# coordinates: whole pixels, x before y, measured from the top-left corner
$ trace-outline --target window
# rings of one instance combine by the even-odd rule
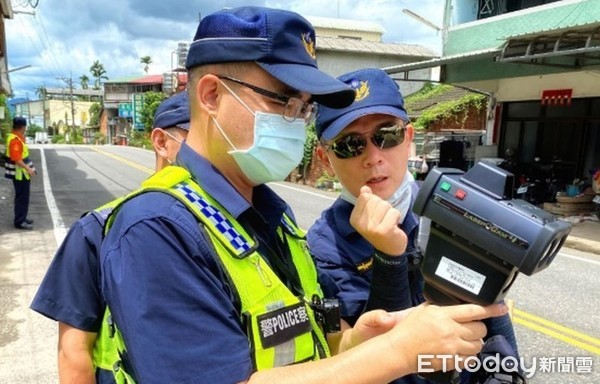
[[[509,103],[508,108],[507,119],[517,118],[536,118],[540,116],[541,106],[540,101],[533,101],[531,102],[521,102]]]
[[[504,151],[509,148],[513,148],[517,155],[517,160],[523,165],[532,164],[535,157],[539,157],[543,165],[553,164],[556,175],[560,183],[565,184],[571,183],[575,177],[583,178],[588,177],[589,168],[596,166],[600,160],[600,112],[593,108],[600,108],[600,98],[574,99],[571,106],[546,106],[542,107],[540,102],[522,102],[506,103],[499,146],[500,150],[499,156],[504,156]]]
[[[539,121],[529,121],[524,123],[524,126],[522,138],[522,146],[520,150],[520,156],[519,161],[522,161],[526,163],[533,162],[535,156],[538,133],[538,129]]]
[[[570,105],[546,106],[546,117],[569,117],[586,116],[586,109],[589,104],[588,104],[586,99],[573,99]]]

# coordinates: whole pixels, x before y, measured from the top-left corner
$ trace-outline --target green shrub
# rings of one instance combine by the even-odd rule
[[[129,133],[128,145],[131,146],[143,148],[151,148],[152,146],[149,133],[145,131],[140,131],[132,130],[130,134]]]

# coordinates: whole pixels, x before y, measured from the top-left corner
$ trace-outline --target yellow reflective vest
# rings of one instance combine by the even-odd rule
[[[306,246],[305,233],[285,214],[277,233],[287,244],[304,293],[304,297],[298,297],[281,281],[258,251],[258,244],[226,210],[191,179],[189,172],[181,167],[169,166],[145,181],[140,189],[127,196],[123,202],[141,193],[152,191],[160,191],[174,196],[186,206],[202,224],[210,238],[223,267],[234,285],[241,305],[240,322],[246,329],[255,369],[260,370],[328,357],[330,353],[324,333],[310,305],[315,298],[322,299],[323,294],[318,283],[316,268]],[[113,370],[117,383],[133,383],[132,378],[124,371],[120,356],[127,350],[117,325],[112,320],[109,307],[107,308],[94,353],[94,362],[100,368]],[[108,231],[118,209],[118,205],[109,217],[106,227]]]
[[[19,136],[11,132],[7,135],[5,157],[6,155],[5,170],[5,178],[17,180],[29,180],[30,176],[26,169],[19,166],[14,162],[10,159],[10,145],[13,139],[17,139],[22,143],[23,147],[22,159],[25,164],[32,166],[32,162],[29,158],[29,151],[28,147],[25,142],[23,142]]]

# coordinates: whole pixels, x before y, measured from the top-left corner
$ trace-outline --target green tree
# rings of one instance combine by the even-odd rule
[[[88,89],[89,85],[89,80],[90,80],[88,76],[84,74],[82,74],[79,78],[82,89]]]
[[[141,122],[143,123],[145,132],[151,132],[153,128],[154,115],[159,105],[166,97],[164,93],[160,92],[145,92],[144,95],[144,102],[141,113]]]
[[[304,152],[303,157],[298,167],[301,179],[303,184],[305,184],[308,177],[308,173],[311,167],[316,146],[318,142],[316,134],[316,129],[315,124],[312,124],[307,127],[306,132],[306,139],[304,145]]]
[[[144,70],[147,76],[149,69],[149,65],[152,64],[152,58],[149,56],[144,56],[140,58],[140,62],[143,64],[145,64],[144,69]]]
[[[91,127],[98,127],[100,124],[101,110],[102,112],[103,107],[102,103],[95,102],[90,106],[89,111],[89,117],[90,115],[88,126]]]
[[[6,139],[6,135],[12,130],[12,117],[7,106],[7,100],[6,95],[0,93],[0,107],[4,108],[4,119],[0,120],[0,149],[2,152],[2,156],[4,153],[4,147]]]
[[[106,75],[105,77],[106,71],[104,67],[100,62],[96,59],[90,68],[90,72],[95,79],[94,88],[95,90],[99,90],[101,85],[101,80],[103,79],[107,80],[109,79]]]
[[[43,128],[35,124],[32,124],[28,126],[26,130],[26,136],[32,138],[32,139],[35,138],[35,134],[38,132],[42,132],[44,131]]]
[[[43,86],[41,85],[36,88],[36,94],[40,100],[45,100],[47,92],[46,88]]]
[[[102,145],[106,144],[107,139],[105,135],[99,132],[95,132],[94,134],[93,141],[94,139],[94,144],[98,145]]]

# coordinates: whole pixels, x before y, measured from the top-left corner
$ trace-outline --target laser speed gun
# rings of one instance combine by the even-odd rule
[[[466,173],[458,169],[444,168],[433,168],[421,187],[413,207],[416,214],[431,220],[430,232],[421,267],[425,282],[424,294],[428,301],[441,305],[450,305],[462,303],[491,304],[503,299],[519,273],[531,275],[546,268],[551,264],[571,230],[570,224],[523,200],[512,198],[514,179],[513,174],[491,164],[480,161]]]

